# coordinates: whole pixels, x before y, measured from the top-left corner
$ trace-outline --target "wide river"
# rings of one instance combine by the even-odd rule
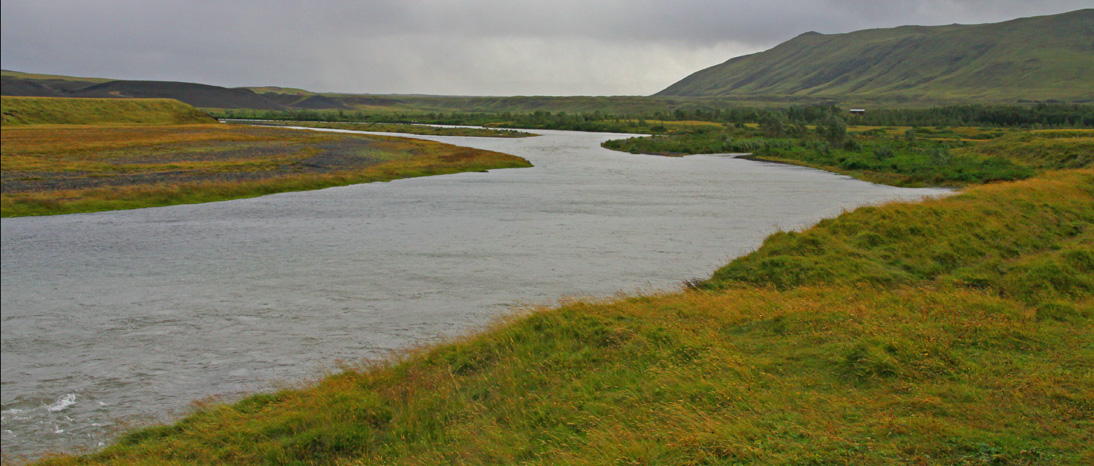
[[[225,202],[87,214],[2,220],[2,445],[6,457],[95,448],[125,426],[164,419],[186,412],[193,401],[212,396],[227,398],[302,382],[336,369],[339,362],[383,357],[394,350],[473,330],[526,304],[551,304],[561,299],[677,289],[684,279],[708,277],[719,266],[758,247],[775,229],[798,229],[859,205],[942,194],[945,190],[892,188],[812,169],[709,155],[674,158],[619,153],[600,148],[600,142],[629,135],[536,130],[540,137],[517,139],[421,137],[518,155],[536,167],[375,183]]]

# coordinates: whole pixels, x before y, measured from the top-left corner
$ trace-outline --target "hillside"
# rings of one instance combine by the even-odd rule
[[[247,89],[237,88],[227,88],[202,84],[178,82],[156,81],[131,81],[117,80],[86,87],[74,93],[77,97],[100,97],[104,98],[115,97],[140,98],[173,98],[197,107],[210,108],[232,108],[277,109],[282,107]]]
[[[159,98],[174,99],[200,108],[279,110],[294,107],[273,101],[246,88],[228,88],[203,84],[182,82],[117,80],[46,75],[38,75],[8,71],[4,71],[0,81],[0,94],[7,96],[100,98]],[[332,101],[328,107],[313,99],[303,99],[308,102],[299,108],[345,108]],[[290,100],[290,105],[301,99],[295,98]]]
[[[72,99],[4,96],[0,98],[2,105],[2,123],[4,127],[39,124],[131,124],[154,125],[204,124],[217,122],[212,117],[189,105],[170,99],[92,99],[88,98]]]
[[[962,100],[995,101],[1036,100],[1094,101],[1094,87],[1089,80],[1094,74],[1094,8],[1056,15],[1024,18],[1000,23],[925,27],[911,26],[828,35],[809,32],[761,53],[739,57],[695,73],[656,94],[663,97],[809,96],[819,98],[883,98],[897,100]]]

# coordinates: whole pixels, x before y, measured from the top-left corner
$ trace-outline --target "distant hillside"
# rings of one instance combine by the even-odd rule
[[[1001,23],[926,27],[908,26],[831,35],[806,33],[765,52],[739,57],[695,73],[655,95],[664,97],[810,96],[820,98],[862,97],[901,100],[973,100],[980,101],[1057,100],[1081,102],[1094,100],[1094,8],[1064,14],[1018,19]]]
[[[2,111],[2,125],[7,126],[34,124],[132,124],[157,125],[216,123],[215,119],[195,108],[175,100],[167,99],[102,99],[80,98],[26,97],[3,96],[0,100]]]
[[[237,88],[227,88],[202,84],[178,82],[156,81],[127,81],[117,80],[91,86],[76,91],[73,96],[106,98],[115,97],[140,98],[169,98],[178,100],[197,107],[216,108],[278,109],[282,107],[247,89]]]
[[[310,93],[293,94],[276,92],[267,92],[259,95],[270,101],[289,108],[314,110],[331,109],[339,109],[341,110],[350,109],[350,107],[325,95]]]
[[[0,79],[0,94],[10,96],[109,98],[161,98],[174,99],[201,108],[277,110],[294,108],[309,109],[340,109],[347,108],[320,95],[299,96],[284,94],[258,94],[248,88],[228,88],[203,84],[181,82],[116,80],[48,75],[38,75],[8,71],[4,71]]]

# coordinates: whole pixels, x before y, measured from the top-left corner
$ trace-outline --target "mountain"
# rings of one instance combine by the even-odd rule
[[[979,25],[917,26],[865,30],[843,34],[805,33],[764,52],[738,57],[693,74],[654,95],[664,97],[751,97],[762,96],[920,100],[1006,101],[1035,100],[1094,101],[1094,9],[1085,9],[1063,14],[1017,19],[1005,22]]]

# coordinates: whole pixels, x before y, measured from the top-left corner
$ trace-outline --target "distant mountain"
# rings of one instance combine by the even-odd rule
[[[77,97],[115,97],[138,98],[173,98],[198,108],[261,109],[281,109],[282,106],[271,101],[248,89],[240,88],[227,88],[203,84],[161,81],[136,81],[116,80],[83,88],[71,93]]]
[[[116,80],[93,78],[81,78],[51,75],[37,75],[4,70],[0,80],[0,94],[8,96],[62,97],[113,98],[166,98],[175,99],[193,106],[203,108],[274,110],[295,109],[344,109],[349,108],[339,102],[322,95],[302,92],[298,95],[281,92],[257,93],[249,88],[232,88],[185,82]]]
[[[663,97],[731,97],[780,96],[831,98],[861,97],[874,99],[996,101],[1037,100],[1094,101],[1094,9],[1086,9],[1063,14],[1018,19],[1007,22],[977,25],[911,26],[828,35],[812,32],[806,33],[764,52],[739,57],[695,73],[656,94]]]

